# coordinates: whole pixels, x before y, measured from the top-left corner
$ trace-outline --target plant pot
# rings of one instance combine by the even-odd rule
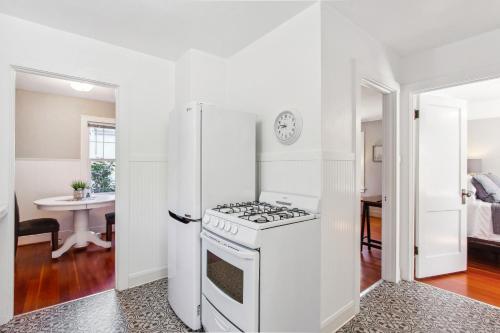
[[[78,189],[80,190],[76,190],[73,192],[73,196],[74,200],[82,200],[84,197],[84,190],[82,189]]]

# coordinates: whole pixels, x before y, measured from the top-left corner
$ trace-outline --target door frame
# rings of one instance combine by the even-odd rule
[[[356,237],[355,245],[357,254],[360,248],[361,213],[360,209],[361,191],[361,174],[359,141],[360,139],[361,121],[359,107],[361,100],[361,87],[365,86],[375,89],[383,95],[383,142],[384,146],[382,171],[383,179],[382,187],[384,206],[382,213],[383,222],[382,227],[382,260],[381,279],[396,283],[400,281],[399,257],[399,159],[398,155],[399,149],[399,88],[381,82],[356,71],[353,90],[355,92],[354,101],[353,131],[356,156],[356,199],[355,211]],[[357,282],[356,294],[359,301],[360,289],[360,275],[361,267],[360,256],[356,254],[356,271],[355,278]]]
[[[414,110],[418,109],[418,95],[429,92],[446,88],[454,87],[466,84],[500,78],[500,65],[495,67],[482,68],[467,72],[454,73],[446,76],[437,76],[431,79],[408,84],[402,87],[401,102],[401,137],[404,137],[403,133],[407,132],[408,136],[404,142],[401,152],[407,149],[407,163],[402,164],[402,169],[407,173],[400,178],[404,182],[403,187],[407,189],[408,193],[402,193],[405,197],[402,198],[403,202],[401,213],[401,219],[409,222],[401,224],[401,279],[411,281],[415,280],[415,260],[414,256],[415,242],[416,214],[417,166],[417,127],[414,118]]]
[[[121,153],[121,142],[128,142],[128,131],[120,129],[126,125],[120,109],[120,89],[119,85],[86,78],[78,77],[15,65],[10,65],[9,87],[11,95],[6,112],[9,122],[6,133],[10,139],[8,143],[9,156],[7,160],[9,181],[8,188],[8,193],[14,193],[15,187],[15,132],[16,92],[16,74],[20,72],[39,75],[107,87],[114,89],[115,97],[116,142],[116,188],[115,211],[120,222],[115,227],[116,232],[115,239],[115,289],[120,290],[128,289],[128,274],[127,242],[128,238],[128,219],[119,217],[127,214],[127,198],[119,188],[127,188],[128,180],[124,175],[128,156]],[[0,322],[6,322],[12,318],[14,314],[14,266],[15,262],[14,249],[14,234],[10,233],[3,236],[2,241],[8,245],[8,251],[5,255],[9,264],[3,275],[8,279],[6,284],[1,284],[3,288],[8,285],[7,289],[1,289],[2,295],[9,295],[2,302],[0,317]],[[14,195],[8,199],[8,213],[5,219],[7,229],[14,230]]]

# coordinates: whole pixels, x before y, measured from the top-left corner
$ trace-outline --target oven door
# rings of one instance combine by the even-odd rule
[[[246,248],[222,238],[208,231],[204,230],[201,234],[202,242],[202,292],[211,304],[224,316],[242,331],[247,332],[258,332],[259,276],[259,252]]]

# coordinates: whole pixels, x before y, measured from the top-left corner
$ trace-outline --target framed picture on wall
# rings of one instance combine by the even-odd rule
[[[373,162],[382,162],[383,154],[383,146],[381,145],[374,145],[373,148],[373,157],[372,155]]]

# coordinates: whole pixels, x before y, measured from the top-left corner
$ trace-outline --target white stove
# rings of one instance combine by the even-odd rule
[[[271,192],[263,192],[258,201],[222,204],[212,209],[206,210],[203,220],[202,243],[202,323],[206,332],[225,331],[319,331],[320,242],[319,199],[315,197]]]

